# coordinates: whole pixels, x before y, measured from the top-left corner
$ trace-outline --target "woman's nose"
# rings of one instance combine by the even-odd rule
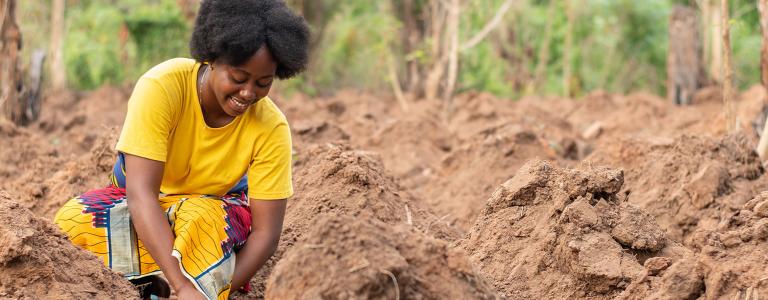
[[[240,90],[239,95],[242,99],[248,101],[252,101],[256,99],[255,92],[250,88],[244,88]]]

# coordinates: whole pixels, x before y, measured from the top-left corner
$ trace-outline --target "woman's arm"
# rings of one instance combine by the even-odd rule
[[[247,283],[250,279],[263,265],[275,251],[277,247],[282,229],[283,220],[286,208],[286,200],[258,200],[250,199],[250,207],[252,218],[251,232],[244,247],[237,253],[235,269],[232,280],[232,290],[238,290]]]
[[[192,284],[181,272],[177,258],[171,256],[174,239],[170,226],[162,211],[158,201],[159,188],[164,170],[164,163],[125,153],[127,201],[132,221],[138,236],[173,288],[180,297],[192,291],[197,292]],[[198,292],[198,297],[204,296]]]

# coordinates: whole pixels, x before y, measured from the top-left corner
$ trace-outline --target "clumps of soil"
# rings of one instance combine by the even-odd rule
[[[738,295],[757,294],[768,297],[768,267],[768,225],[768,193],[763,192],[747,203],[741,209],[722,221],[716,230],[694,233],[694,249],[700,249],[700,260],[706,272],[707,296],[711,298],[723,298],[732,299]]]
[[[46,217],[52,217],[61,206],[71,198],[91,189],[100,188],[109,185],[109,175],[118,155],[114,147],[120,134],[116,127],[104,128],[104,132],[93,140],[92,145],[87,153],[79,157],[75,157],[61,165],[60,169],[45,179],[37,186],[45,191],[42,201],[36,200],[37,204],[32,210]]]
[[[108,176],[116,156],[114,148],[125,113],[128,89],[105,86],[94,91],[79,96],[69,92],[46,97],[40,119],[28,127],[18,127],[6,121],[0,122],[0,138],[3,142],[0,152],[0,189],[12,191],[19,195],[18,202],[25,207],[30,209],[37,215],[52,218],[58,208],[70,198],[91,189],[103,187],[109,183]]]
[[[350,216],[326,214],[315,219],[315,224],[299,243],[288,251],[276,266],[267,284],[266,298],[273,299],[495,299],[495,294],[475,272],[464,251],[450,246],[446,241],[430,237],[405,224],[390,225],[375,219],[355,218]]]
[[[715,230],[698,230],[692,236],[691,243],[696,255],[688,255],[683,259],[674,261],[662,256],[646,261],[646,269],[642,275],[631,284],[619,299],[695,299],[701,297],[708,299],[760,299],[760,295],[768,295],[768,252],[764,249],[768,249],[768,192],[763,192],[748,202],[739,210],[723,220]]]
[[[675,139],[641,140],[621,140],[601,148],[591,155],[588,159],[596,163],[624,168],[627,175],[627,184],[622,193],[629,195],[629,202],[645,209],[658,218],[660,225],[668,232],[671,239],[689,244],[688,236],[698,229],[712,230],[729,214],[740,209],[742,205],[752,197],[750,185],[756,184],[755,180],[765,172],[748,139],[742,133],[719,138],[683,135]]]
[[[300,151],[294,163],[294,180],[296,195],[289,200],[284,236],[289,237],[302,234],[315,225],[312,220],[315,215],[322,213],[333,213],[339,215],[348,215],[356,217],[377,219],[387,224],[409,224],[428,234],[451,241],[459,237],[458,233],[441,220],[435,216],[410,194],[402,189],[394,178],[386,172],[380,157],[376,153],[352,149],[348,144],[327,144],[311,146]]]
[[[294,180],[295,196],[289,199],[279,248],[273,258],[251,283],[257,287],[249,296],[261,296],[262,286],[270,273],[275,261],[280,260],[285,252],[289,250],[311,230],[318,226],[318,215],[327,214],[350,217],[361,220],[382,222],[388,226],[406,225],[425,235],[447,241],[459,239],[459,232],[425,208],[424,204],[416,200],[407,192],[402,190],[394,178],[386,172],[378,155],[367,151],[354,150],[347,144],[329,144],[311,145],[304,149],[299,149],[294,162]]]
[[[469,253],[472,260],[498,291],[510,298],[579,298],[608,299],[617,296],[643,269],[640,259],[652,257],[661,252],[669,244],[665,234],[650,215],[625,203],[620,191],[624,182],[624,173],[620,170],[601,167],[584,166],[581,170],[557,168],[543,160],[533,160],[522,166],[515,176],[503,184],[494,192],[466,238],[460,244]]]
[[[105,267],[99,258],[76,247],[50,222],[34,216],[32,212],[21,206],[15,198],[0,189],[0,298],[45,299],[123,299],[138,298],[138,294],[131,284]]]
[[[475,218],[479,215],[488,196],[516,170],[522,166],[529,158],[536,157],[543,159],[556,159],[558,155],[548,146],[546,141],[529,128],[516,124],[507,124],[502,126],[489,128],[479,134],[473,139],[466,142],[443,157],[438,174],[431,183],[420,187],[425,199],[436,212],[441,215],[446,215],[448,220],[463,230],[468,230]]]
[[[25,128],[18,129],[19,135],[7,140],[11,147],[0,149],[0,154],[4,156],[6,162],[0,165],[0,188],[11,189],[21,196],[18,202],[39,215],[52,218],[55,213],[67,200],[88,190],[105,186],[109,183],[108,177],[117,155],[114,147],[119,132],[116,127],[107,128],[90,142],[90,148],[84,155],[78,156],[71,154],[61,155],[59,151],[51,147],[46,140],[39,140]],[[34,142],[38,145],[27,145]]]
[[[692,259],[683,259],[673,263],[672,260],[666,257],[656,257],[646,261],[645,268],[639,279],[635,281],[616,299],[629,300],[654,299],[697,299],[705,293],[705,287],[703,277],[704,271],[698,263]]]

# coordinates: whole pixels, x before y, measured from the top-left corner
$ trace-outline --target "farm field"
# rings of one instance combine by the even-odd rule
[[[295,196],[289,201],[283,236],[276,255],[252,282],[253,291],[233,297],[298,298],[304,296],[386,298],[542,298],[639,299],[656,298],[715,299],[768,293],[768,252],[768,197],[765,170],[752,148],[757,134],[747,125],[734,134],[724,135],[717,89],[698,93],[694,105],[678,107],[647,93],[620,95],[596,91],[578,100],[530,97],[513,103],[481,92],[457,95],[454,117],[444,123],[437,101],[420,100],[404,113],[391,98],[346,90],[332,97],[312,99],[299,95],[276,101],[293,123]],[[97,258],[67,243],[48,221],[67,198],[107,184],[115,154],[113,148],[124,113],[128,89],[105,87],[90,93],[62,95],[45,99],[51,110],[27,128],[3,122],[0,133],[5,145],[0,151],[0,201],[2,238],[0,296],[81,297],[119,295],[131,286],[102,266],[96,273]],[[741,93],[737,101],[738,118],[752,121],[760,112],[762,89],[754,88]],[[77,286],[61,280],[59,272],[78,273]],[[62,255],[79,259],[61,260]]]

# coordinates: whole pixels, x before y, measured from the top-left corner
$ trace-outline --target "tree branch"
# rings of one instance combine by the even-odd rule
[[[499,25],[502,20],[502,18],[511,7],[513,0],[507,0],[501,5],[499,9],[491,20],[474,36],[467,42],[460,47],[460,52],[466,51],[475,46],[479,43],[494,29]]]

